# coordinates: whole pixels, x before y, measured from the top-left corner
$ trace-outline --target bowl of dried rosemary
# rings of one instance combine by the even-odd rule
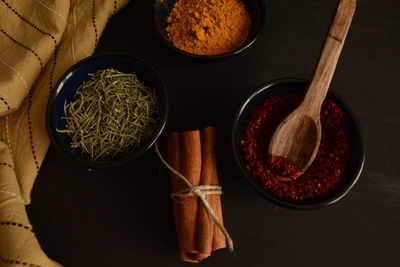
[[[145,153],[155,142],[161,133],[165,125],[168,112],[168,98],[165,84],[157,71],[150,65],[144,61],[133,56],[122,54],[110,54],[89,57],[72,66],[60,79],[53,90],[48,102],[46,116],[46,123],[47,129],[53,148],[77,164],[90,168],[109,167],[125,163]]]

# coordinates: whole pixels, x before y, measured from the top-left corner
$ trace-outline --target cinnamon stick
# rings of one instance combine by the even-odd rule
[[[198,185],[200,181],[201,165],[201,144],[199,131],[188,131],[183,133],[173,133],[168,135],[167,140],[167,154],[170,165],[189,180],[192,185]],[[191,197],[184,197],[173,201],[173,208],[178,240],[180,258],[184,261],[193,262],[197,262],[196,256],[197,252],[197,244],[196,237],[198,205],[198,199]],[[187,188],[187,186],[179,179],[172,174],[171,179],[172,192],[178,192]]]
[[[207,211],[197,196],[191,196],[187,197],[181,197],[173,200],[173,209],[178,240],[179,246],[179,254],[182,261],[193,262],[199,262],[211,255],[212,252],[220,248],[226,247],[225,237],[209,215]],[[184,176],[194,186],[199,185],[218,185],[218,180],[216,167],[215,144],[215,131],[213,127],[207,127],[200,134],[200,131],[189,131],[178,133],[172,133],[167,135],[167,146],[166,144],[167,156],[169,165]],[[222,224],[222,210],[219,195],[205,195],[206,199]],[[183,182],[171,172],[170,175],[171,184],[173,193],[188,189],[188,185]]]
[[[210,256],[213,251],[226,246],[225,237],[215,224],[210,218],[206,209],[203,205],[199,205],[198,230],[198,259],[201,260]],[[206,127],[201,133],[202,157],[202,162],[201,179],[200,184],[207,185],[218,185],[218,180],[216,164],[215,131],[213,127]],[[221,207],[220,202],[220,195],[207,195],[206,198],[212,208],[218,216],[220,221],[222,222],[222,212],[219,212]]]

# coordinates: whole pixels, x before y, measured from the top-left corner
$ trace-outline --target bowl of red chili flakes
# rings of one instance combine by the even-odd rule
[[[312,209],[324,207],[336,202],[345,196],[356,183],[360,176],[364,165],[365,154],[362,136],[358,120],[341,98],[334,93],[329,92],[321,110],[321,122],[322,130],[321,143],[316,157],[309,169],[301,176],[295,180],[287,181],[278,180],[275,175],[277,166],[270,166],[268,158],[268,147],[270,138],[274,130],[282,119],[296,107],[302,99],[302,92],[307,88],[307,81],[299,79],[283,79],[267,83],[254,91],[241,105],[233,122],[232,141],[234,156],[241,171],[253,187],[267,199],[282,206],[297,209]]]

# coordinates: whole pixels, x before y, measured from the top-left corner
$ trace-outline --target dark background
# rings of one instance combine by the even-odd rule
[[[235,240],[235,255],[221,249],[200,265],[209,266],[400,266],[399,252],[400,230],[400,110],[399,106],[400,62],[400,0],[360,0],[331,88],[343,97],[360,119],[366,145],[366,164],[359,181],[345,198],[329,207],[313,211],[296,211],[278,207],[266,201],[248,184],[235,165],[229,143],[233,117],[243,99],[258,86],[274,79],[291,77],[310,78],[337,2],[333,0],[266,0],[266,22],[259,39],[248,49],[239,55],[223,60],[204,61],[179,55],[161,43],[153,31],[150,2],[146,0],[134,0],[110,22],[101,38],[97,52],[124,52],[139,56],[153,64],[165,79],[170,94],[170,113],[166,132],[199,128],[209,125],[217,126],[218,133],[218,166],[220,181],[224,190],[222,201],[226,226]],[[124,166],[101,170],[88,170],[75,165],[50,148],[32,193],[32,204],[28,206],[28,213],[41,245],[49,256],[66,266],[190,266],[179,261],[169,193],[169,180],[153,152]]]

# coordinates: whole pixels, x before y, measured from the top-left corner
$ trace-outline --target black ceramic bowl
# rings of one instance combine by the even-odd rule
[[[198,55],[186,52],[177,48],[169,42],[165,29],[167,25],[166,21],[168,17],[170,12],[174,5],[178,0],[154,0],[154,27],[157,34],[162,41],[168,46],[172,49],[182,54],[193,57],[198,58],[211,59],[222,58],[232,56],[237,54],[241,52],[253,44],[257,39],[264,22],[264,0],[242,0],[245,5],[246,11],[248,12],[252,22],[249,35],[247,41],[240,47],[234,50],[227,53],[216,55]]]
[[[282,206],[297,209],[312,209],[324,207],[336,202],[347,194],[357,181],[361,173],[364,163],[364,146],[358,121],[343,100],[335,94],[331,92],[328,93],[328,98],[334,101],[343,112],[348,123],[348,131],[350,143],[350,158],[349,163],[344,172],[341,180],[334,190],[329,191],[326,195],[316,198],[298,202],[280,199],[274,196],[264,189],[246,168],[242,158],[240,144],[239,142],[241,130],[252,109],[265,100],[269,96],[286,94],[291,93],[302,92],[306,89],[307,81],[298,79],[284,79],[268,83],[254,91],[242,104],[234,120],[232,134],[232,143],[234,155],[236,161],[243,174],[254,188],[263,195],[266,199]]]
[[[90,168],[112,167],[127,162],[143,154],[153,145],[165,126],[168,112],[168,98],[165,84],[156,70],[145,61],[129,55],[115,54],[109,55],[100,55],[87,58],[77,63],[68,70],[57,83],[49,99],[46,114],[46,122],[47,130],[53,146],[56,150],[77,164]],[[142,144],[140,148],[132,152],[119,154],[111,159],[99,159],[95,161],[88,155],[79,149],[74,149],[70,147],[71,140],[68,134],[57,132],[56,129],[65,129],[66,121],[61,117],[64,117],[64,102],[70,102],[74,100],[76,90],[85,81],[90,79],[89,74],[106,68],[112,68],[122,72],[129,73],[134,72],[140,80],[150,87],[155,89],[158,97],[159,109],[159,120],[153,132],[148,140]]]

